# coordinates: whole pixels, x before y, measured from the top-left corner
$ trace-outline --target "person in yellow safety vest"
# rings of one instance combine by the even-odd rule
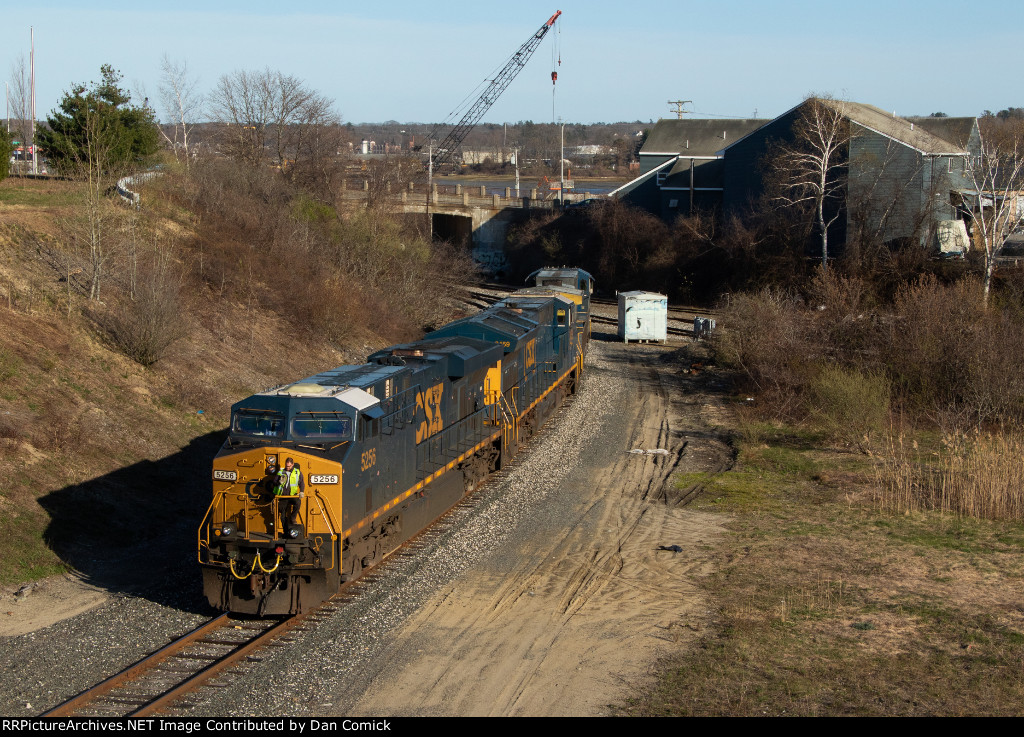
[[[286,518],[289,524],[296,524],[298,512],[300,507],[300,498],[304,497],[304,481],[300,468],[295,465],[293,458],[287,458],[283,469],[279,472],[278,481],[275,492],[279,499],[282,516]]]

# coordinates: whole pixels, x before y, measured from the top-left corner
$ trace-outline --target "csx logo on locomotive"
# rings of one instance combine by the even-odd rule
[[[438,384],[421,392],[417,392],[416,399],[417,410],[422,409],[426,418],[420,423],[416,433],[416,442],[419,443],[443,429],[443,419],[441,406],[444,384]]]

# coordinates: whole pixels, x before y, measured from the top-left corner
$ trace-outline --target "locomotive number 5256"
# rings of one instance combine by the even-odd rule
[[[361,470],[366,471],[375,465],[376,461],[376,448],[370,449],[362,453],[361,458]]]

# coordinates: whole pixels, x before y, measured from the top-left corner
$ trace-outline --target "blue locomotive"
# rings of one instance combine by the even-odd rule
[[[579,385],[590,328],[591,276],[578,268],[543,269],[530,276],[534,283],[475,315],[453,322],[415,342],[392,346],[371,355],[365,364],[341,367],[246,398],[232,406],[229,435],[213,463],[213,497],[199,528],[198,551],[206,597],[215,608],[257,615],[280,615],[308,611],[429,525],[516,453],[517,449]]]

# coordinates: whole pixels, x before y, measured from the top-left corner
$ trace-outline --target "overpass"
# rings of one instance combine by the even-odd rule
[[[382,187],[368,179],[354,180],[345,180],[341,195],[343,200],[351,203],[375,201],[384,202],[394,211],[410,215],[430,216],[432,231],[435,237],[464,245],[471,250],[474,258],[486,272],[493,274],[503,271],[506,265],[504,246],[509,225],[529,216],[529,211],[556,211],[560,206],[553,192],[544,193],[537,188],[521,189],[519,198],[511,186],[500,189],[479,185],[434,183],[428,195],[426,182],[409,182],[399,188],[387,183]],[[591,192],[566,194],[566,202],[591,198]]]

